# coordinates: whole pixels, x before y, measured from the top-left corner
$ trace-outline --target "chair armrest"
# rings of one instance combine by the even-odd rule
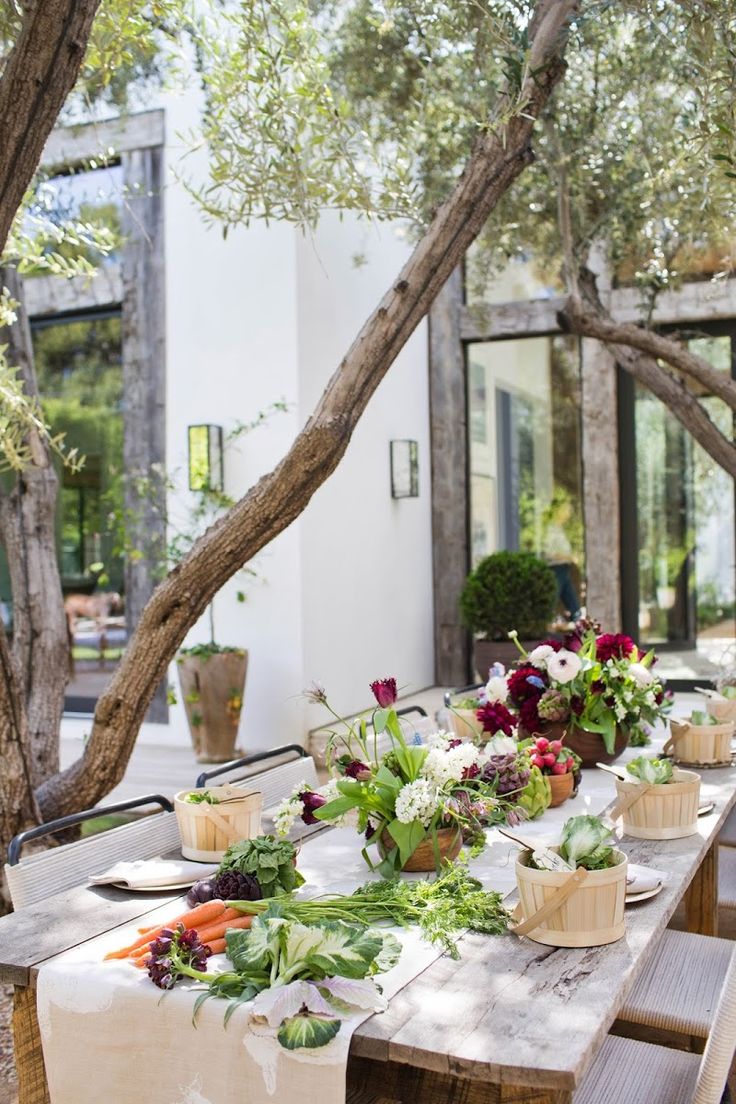
[[[218,766],[211,770],[199,774],[195,783],[195,788],[202,788],[209,780],[236,769],[247,766],[283,755],[293,751],[298,757],[307,758],[307,753],[301,745],[289,744],[240,758]]]

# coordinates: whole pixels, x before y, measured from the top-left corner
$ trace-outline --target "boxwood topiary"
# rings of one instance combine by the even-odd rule
[[[460,609],[463,622],[470,630],[490,640],[505,639],[510,630],[516,629],[521,639],[537,639],[544,636],[556,606],[558,591],[555,574],[547,564],[532,553],[512,551],[498,551],[481,560],[467,578],[460,597]]]

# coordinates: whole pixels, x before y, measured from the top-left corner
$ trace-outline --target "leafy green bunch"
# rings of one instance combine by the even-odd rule
[[[588,815],[581,815],[569,819],[564,825],[559,852],[561,857],[574,869],[582,867],[589,871],[606,869],[616,864],[614,849],[609,842],[613,837],[613,829],[599,817]]]
[[[627,772],[638,781],[651,784],[665,784],[673,780],[673,768],[672,763],[669,759],[649,758],[641,756],[627,763]]]
[[[226,935],[226,952],[235,969],[216,975],[180,966],[180,974],[207,984],[208,989],[198,997],[194,1011],[195,1018],[202,1003],[210,997],[225,997],[232,1002],[226,1012],[226,1024],[239,1004],[254,1000],[252,1014],[276,1028],[278,1041],[287,1049],[324,1046],[338,1033],[341,1023],[338,1013],[360,1008],[378,1011],[387,1006],[372,980],[374,975],[390,969],[398,960],[401,950],[398,940],[389,932],[341,921],[324,921],[307,925],[281,915],[273,905],[267,915],[256,917],[250,929],[230,930]]]
[[[220,864],[218,874],[231,871],[256,877],[264,898],[270,898],[290,893],[304,883],[304,879],[295,866],[295,848],[288,840],[277,840],[272,836],[264,835],[234,843],[227,850]]]

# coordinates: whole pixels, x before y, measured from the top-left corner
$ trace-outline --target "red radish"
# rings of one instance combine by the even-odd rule
[[[567,773],[567,769],[565,763],[555,763],[550,772],[554,775],[563,775]]]
[[[551,767],[555,765],[556,761],[556,755],[550,752],[542,756],[543,761],[545,766]]]
[[[536,741],[536,749],[539,753],[544,754],[548,749],[549,745],[549,741],[543,737],[539,737]]]
[[[573,768],[574,764],[574,760],[572,756],[569,756],[566,760],[566,766],[567,770],[571,770]]]
[[[531,756],[531,760],[532,764],[540,769],[542,769],[545,765],[542,757],[536,754]]]
[[[557,754],[559,754],[562,748],[562,742],[559,740],[554,740],[549,743],[548,751]]]

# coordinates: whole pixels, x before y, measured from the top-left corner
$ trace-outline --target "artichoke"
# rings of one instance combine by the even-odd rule
[[[537,704],[537,712],[542,720],[550,722],[564,722],[569,719],[570,711],[569,705],[560,691],[555,689],[548,689],[541,697]]]
[[[528,819],[534,819],[543,813],[549,806],[551,802],[551,788],[549,780],[537,767],[531,766],[529,780],[522,793],[517,799],[517,803],[525,812]]]
[[[191,909],[198,904],[218,899],[223,900],[259,900],[263,896],[259,882],[254,876],[233,871],[227,871],[201,880],[195,883],[188,892],[186,900]]]
[[[522,791],[529,781],[530,771],[528,757],[514,753],[495,755],[490,756],[483,768],[482,777],[483,781],[491,784],[496,782],[496,793],[500,796],[510,795]]]

